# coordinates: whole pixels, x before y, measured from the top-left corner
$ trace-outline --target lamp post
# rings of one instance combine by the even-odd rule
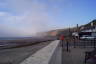
[[[70,51],[69,48],[69,44],[71,35],[70,26],[69,28],[69,32],[66,44],[67,48],[67,52]],[[69,40],[69,41],[68,42],[68,40]]]
[[[95,23],[91,22],[91,25],[92,29],[91,27],[92,34],[94,31],[93,32],[94,25],[94,24]],[[95,49],[95,37],[93,40],[93,45]]]
[[[77,44],[79,43],[79,27],[77,23]],[[77,46],[78,46],[79,45],[77,45]]]

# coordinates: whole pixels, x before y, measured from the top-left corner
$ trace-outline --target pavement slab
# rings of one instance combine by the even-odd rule
[[[78,48],[70,47],[70,51],[68,53],[64,48],[62,54],[63,54],[62,57],[62,64],[84,64],[85,52],[86,51],[90,51],[94,49],[89,47],[90,48],[84,48],[76,47]]]

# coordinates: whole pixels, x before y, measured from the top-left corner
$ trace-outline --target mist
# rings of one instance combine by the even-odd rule
[[[37,34],[39,32],[49,31],[50,30],[55,29],[57,28],[55,24],[54,24],[56,20],[53,19],[55,18],[51,17],[53,16],[49,14],[49,9],[51,8],[48,8],[48,5],[43,3],[40,3],[39,0],[5,0],[7,1],[2,1],[2,5],[1,3],[0,7],[7,9],[8,7],[8,10],[6,11],[1,11],[0,14],[0,36],[3,37],[10,37],[25,36],[33,36]],[[50,0],[48,1],[52,3],[54,0],[52,1]],[[57,11],[51,10],[52,12],[56,12]],[[53,22],[53,26],[52,24]]]

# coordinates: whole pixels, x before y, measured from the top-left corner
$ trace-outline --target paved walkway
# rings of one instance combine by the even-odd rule
[[[32,45],[19,48],[5,49],[0,50],[0,64],[18,64],[27,58],[31,55],[32,55],[38,51],[39,50],[45,47],[51,43],[51,41],[47,41],[49,42],[44,42],[36,44],[37,45]]]
[[[63,54],[62,61],[63,59],[62,64],[84,64],[84,60],[85,54],[84,55],[85,51],[89,51],[93,49],[91,48],[79,48],[81,47],[75,48],[71,47],[70,50],[70,52],[65,52],[67,51],[63,49]]]

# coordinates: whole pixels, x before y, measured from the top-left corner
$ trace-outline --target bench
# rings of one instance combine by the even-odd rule
[[[85,64],[87,63],[87,59],[88,61],[89,59],[93,61],[90,61],[94,64],[96,64],[96,49],[92,50],[94,51],[89,51],[85,52]]]

